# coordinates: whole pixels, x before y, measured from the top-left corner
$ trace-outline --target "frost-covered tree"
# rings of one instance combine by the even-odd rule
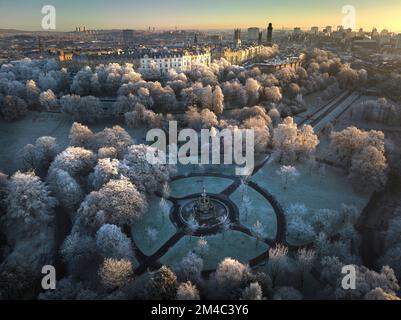
[[[124,117],[126,125],[130,127],[135,128],[143,126],[154,128],[158,128],[162,127],[163,121],[164,119],[163,114],[157,114],[150,110],[146,109],[144,105],[137,103],[135,106],[133,111],[124,113]]]
[[[95,241],[93,238],[87,235],[82,235],[76,232],[74,232],[67,237],[64,241],[60,250],[60,253],[63,259],[67,266],[68,272],[73,276],[80,278],[86,278],[90,276],[91,268],[94,264],[96,269],[99,263],[97,255],[98,251]]]
[[[279,162],[292,164],[297,161],[309,159],[313,154],[319,142],[318,137],[314,134],[312,126],[305,125],[300,129],[298,129],[297,125],[291,117],[286,117],[278,127],[273,130],[273,139],[272,141],[275,152],[279,155],[278,160]]]
[[[252,129],[254,132],[254,139],[255,151],[262,152],[266,151],[268,145],[270,141],[270,132],[268,127],[266,124],[266,120],[261,117],[257,116],[258,117],[254,117],[246,119],[243,124],[243,127],[247,129]]]
[[[283,85],[289,84],[290,82],[296,78],[295,70],[294,69],[289,67],[286,67],[276,71],[275,76]]]
[[[368,132],[353,127],[349,127],[340,132],[332,132],[331,135],[332,144],[339,160],[349,169],[351,179],[356,187],[374,190],[380,189],[386,183],[387,165],[385,154],[384,139],[384,132],[372,130]]]
[[[97,150],[101,148],[107,147],[111,147],[115,148],[119,157],[123,157],[122,156],[130,145],[133,143],[131,136],[127,132],[126,130],[121,127],[117,125],[111,128],[107,128],[95,134],[92,145],[94,150]]]
[[[198,283],[201,278],[201,272],[203,268],[203,259],[192,252],[191,252],[186,256],[178,263],[174,266],[173,270],[179,280],[183,282],[186,281],[190,281],[193,283]]]
[[[224,109],[224,95],[220,86],[216,86],[213,92],[212,101],[212,106],[211,111],[212,111],[217,115],[222,113]]]
[[[296,258],[298,270],[300,275],[301,288],[303,288],[304,284],[305,277],[312,269],[315,262],[316,255],[314,250],[309,250],[302,248],[304,249],[299,249],[297,252]]]
[[[259,101],[260,94],[259,91],[261,88],[261,87],[258,81],[252,78],[248,78],[246,81],[245,88],[247,93],[248,99],[248,105],[251,106],[256,105]]]
[[[132,275],[132,265],[130,261],[125,259],[119,260],[110,258],[106,258],[101,266],[99,270],[99,275],[103,284],[108,288],[113,288],[120,287],[127,283]]]
[[[147,283],[145,283],[145,289],[144,298],[151,300],[172,300],[176,299],[178,285],[177,278],[173,271],[166,266],[162,266],[160,269],[151,273]]]
[[[103,159],[108,158],[112,159],[117,157],[117,150],[113,147],[103,147],[98,150],[98,159]]]
[[[96,229],[105,224],[114,224],[120,227],[131,224],[136,219],[140,218],[144,211],[147,205],[145,198],[131,182],[125,179],[121,179],[119,180],[111,180],[98,191],[94,191],[89,194],[82,203],[78,211],[78,216],[84,225],[91,230]]]
[[[158,82],[156,82],[151,84],[150,91],[150,96],[154,103],[153,108],[157,110],[157,109],[162,110],[176,110],[178,106],[177,98],[173,89],[167,85],[168,86],[162,87],[162,85]]]
[[[7,214],[8,218],[23,222],[27,224],[34,222],[38,223],[49,220],[54,214],[54,209],[57,204],[57,200],[51,196],[47,185],[38,178],[33,172],[23,173],[18,171],[10,178],[8,197],[8,207]]]
[[[282,272],[286,269],[287,265],[287,260],[288,248],[284,246],[279,244],[274,247],[269,249],[269,257],[267,266],[268,274],[269,274],[272,281],[273,287],[275,286],[278,278],[281,273]]]
[[[29,144],[24,147],[22,151],[22,157],[24,164],[26,168],[31,170],[35,169],[42,170],[47,170],[55,157],[59,151],[59,147],[56,141],[56,138],[47,136],[44,136],[37,139],[34,145]]]
[[[234,292],[239,288],[243,287],[246,283],[249,272],[248,266],[243,264],[236,260],[229,258],[225,258],[218,266],[214,275],[214,279],[220,292],[226,299],[238,293]]]
[[[49,89],[50,90],[45,91],[41,93],[39,99],[42,110],[49,111],[51,111],[57,109],[58,105],[58,101],[56,96],[53,92],[53,91]]]
[[[92,89],[91,87],[92,77],[93,76],[91,68],[87,66],[78,71],[73,80],[73,82],[71,86],[71,91],[77,94],[82,95],[87,95],[91,93]]]
[[[319,140],[313,129],[311,125],[305,125],[300,129],[298,129],[296,144],[297,160],[305,161],[310,159],[314,154],[316,148],[319,143]]]
[[[264,90],[264,97],[267,101],[276,103],[281,101],[282,97],[282,94],[279,87],[275,86],[271,86],[273,87],[265,87]]]
[[[106,258],[123,259],[128,259],[132,258],[132,253],[131,240],[122,232],[120,228],[114,225],[108,224],[104,224],[96,233],[96,245],[101,254]]]
[[[104,117],[104,110],[102,106],[99,98],[92,96],[86,96],[82,97],[73,95],[71,96],[67,95],[62,97],[60,101],[62,111],[66,113],[71,115],[73,120],[82,122],[87,123],[92,123]]]
[[[79,95],[73,95],[75,94],[71,95],[66,95],[61,97],[60,102],[61,110],[66,113],[68,114],[72,114],[77,105],[79,105],[81,98]]]
[[[62,68],[59,70],[51,70],[47,72],[40,74],[39,77],[38,83],[42,91],[52,90],[55,93],[60,93],[67,92],[69,89],[70,75],[66,68]]]
[[[288,188],[288,183],[291,182],[295,182],[295,180],[299,175],[299,173],[297,169],[293,166],[281,166],[279,170],[276,171],[276,172],[282,179],[283,190]]]
[[[38,108],[40,104],[39,99],[40,90],[36,85],[35,81],[33,80],[28,80],[25,87],[26,89],[26,101],[29,107],[33,108],[34,109]]]
[[[173,166],[166,164],[163,160],[163,152],[150,146],[142,145],[133,145],[128,148],[120,166],[120,173],[129,178],[142,192],[151,193],[158,191],[162,193],[164,185],[169,181],[171,175],[175,170]],[[156,161],[149,162],[147,158],[147,154],[152,155],[156,154],[161,157],[154,160]]]
[[[387,171],[386,173],[387,165],[386,158],[383,153],[376,148],[372,146],[368,146],[362,150],[360,154],[356,155],[352,160],[352,164],[350,170],[350,178],[356,180],[358,184],[365,187],[369,186],[370,189],[378,190],[384,186],[386,182],[387,178]]]
[[[200,254],[201,257],[203,258],[208,250],[209,248],[208,242],[207,241],[204,237],[200,237],[198,240],[197,244]]]
[[[265,227],[264,226],[258,219],[255,224],[252,227],[252,232],[255,234],[256,238],[256,245],[260,244],[259,243],[260,238],[263,238],[264,234]]]
[[[208,109],[203,109],[199,112],[196,107],[191,107],[186,111],[185,115],[185,119],[189,127],[199,131],[199,130],[204,129],[209,129],[218,125],[218,121],[216,116],[213,112]]]
[[[291,216],[288,218],[287,231],[287,235],[292,239],[300,242],[301,243],[307,243],[312,242],[316,234],[315,231],[309,222],[304,219],[300,216]]]
[[[263,294],[262,289],[258,282],[253,282],[255,283],[252,283],[247,287],[243,290],[242,295],[242,299],[245,300],[262,300],[263,298]]]
[[[0,106],[0,112],[4,118],[5,120],[10,121],[22,118],[23,117],[27,114],[28,110],[28,108],[26,102],[22,99],[16,96],[5,96],[3,101],[1,105]]]
[[[372,146],[376,148],[380,151],[384,153],[384,136],[383,132],[373,130],[369,131],[364,131],[357,128],[351,126],[339,132],[331,132],[331,142],[334,149],[339,159],[346,167],[350,167],[354,155],[360,153],[364,148],[368,146]]]
[[[49,184],[50,189],[59,201],[61,205],[72,213],[77,210],[85,195],[83,190],[74,178],[67,172],[61,169],[55,168],[49,174],[47,181]]]
[[[252,107],[245,107],[241,109],[232,111],[231,113],[231,117],[235,119],[242,123],[249,119],[254,118],[261,120],[265,126],[269,126],[272,122],[270,117],[267,114],[264,108],[260,106],[254,106]]]
[[[69,147],[59,154],[52,163],[49,170],[49,175],[53,169],[61,169],[69,173],[73,177],[80,177],[85,176],[90,173],[95,165],[95,156],[92,151],[88,150],[78,147]]]
[[[289,162],[295,158],[295,148],[297,136],[297,126],[294,122],[292,118],[288,117],[284,119],[283,123],[279,124],[277,128],[274,129],[273,141],[273,146],[276,151],[280,152],[280,162],[285,161]]]
[[[338,74],[338,79],[343,88],[354,88],[359,82],[359,75],[357,71],[353,69],[348,66],[344,66],[340,71]]]
[[[276,125],[278,122],[280,118],[280,112],[276,109],[278,108],[274,107],[273,108],[269,110],[268,114],[270,118],[271,118],[274,125]]]
[[[298,84],[294,83],[291,83],[289,86],[288,91],[290,95],[291,98],[295,98],[296,96],[300,94],[301,90],[301,89]]]
[[[195,285],[194,285],[189,281],[187,282],[182,283],[178,286],[177,293],[177,300],[200,300],[199,292]]]
[[[361,102],[357,104],[351,109],[349,113],[351,117],[363,120],[368,121],[376,122],[389,125],[401,125],[401,106],[394,104],[390,102],[384,98],[380,98],[376,100],[366,100]]]
[[[115,179],[119,177],[119,168],[120,162],[116,159],[104,158],[106,159],[99,159],[93,173],[90,174],[89,179],[92,186],[94,190],[99,190],[101,187],[112,179]]]
[[[112,109],[113,115],[117,118],[119,118],[126,113],[133,111],[135,108],[135,106],[139,104],[138,101],[139,101],[137,96],[131,93],[130,93],[126,95],[119,95],[116,102],[113,105]]]
[[[206,86],[200,90],[198,91],[200,92],[199,99],[201,103],[201,107],[204,109],[212,109],[213,99],[212,87],[209,85]]]
[[[76,147],[80,147],[90,149],[92,145],[94,136],[92,131],[86,126],[76,122],[74,122],[70,130],[69,136],[70,144],[70,145]]]
[[[192,239],[192,235],[198,230],[199,226],[199,224],[194,215],[195,214],[192,214],[188,217],[187,222],[187,226],[186,230],[190,235],[190,242]]]
[[[365,300],[390,300],[397,301],[401,300],[401,299],[394,294],[387,293],[380,288],[375,288],[366,294],[364,297]]]

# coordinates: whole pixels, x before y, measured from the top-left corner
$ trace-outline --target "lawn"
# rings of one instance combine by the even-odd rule
[[[257,243],[256,239],[240,232],[236,231],[227,231],[224,235],[222,234],[204,237],[208,245],[208,249],[203,252],[204,270],[215,269],[220,261],[227,257],[230,257],[244,263],[268,250],[268,246],[262,242]],[[191,251],[200,255],[201,253],[198,243],[199,238],[189,236],[185,236],[160,259],[161,263],[171,266],[179,262]]]

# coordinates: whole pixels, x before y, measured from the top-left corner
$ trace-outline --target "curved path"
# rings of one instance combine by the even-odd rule
[[[210,194],[211,197],[223,202],[226,204],[229,210],[230,230],[241,232],[249,236],[257,239],[270,247],[280,244],[287,245],[286,238],[286,220],[284,211],[282,207],[273,195],[253,181],[245,181],[246,185],[262,195],[265,200],[270,203],[276,215],[277,229],[275,239],[262,238],[256,234],[249,228],[241,224],[239,217],[239,209],[228,197],[236,191],[244,180],[237,176],[212,172],[210,173],[192,173],[184,175],[179,175],[172,178],[171,181],[177,181],[183,179],[194,177],[212,177],[229,179],[233,182],[221,192],[217,194]],[[154,254],[147,256],[135,245],[134,252],[135,256],[140,265],[133,271],[138,275],[150,270],[154,270],[160,268],[161,264],[159,260],[179,241],[186,235],[197,236],[204,236],[217,234],[223,231],[217,226],[206,229],[198,229],[194,231],[189,231],[179,217],[179,211],[182,202],[189,199],[195,198],[201,194],[197,193],[181,197],[168,196],[167,199],[174,204],[169,215],[170,219],[177,229],[176,233],[161,246]],[[260,255],[249,260],[248,265],[254,266],[267,261],[269,256],[268,249]],[[255,167],[251,175],[252,176],[257,173],[270,159],[270,154]],[[215,270],[205,270],[201,273],[206,276]],[[161,197],[161,193],[156,193],[156,196]]]

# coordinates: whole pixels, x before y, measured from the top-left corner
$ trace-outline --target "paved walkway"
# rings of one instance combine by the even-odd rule
[[[229,211],[230,223],[230,230],[241,232],[251,237],[256,238],[270,247],[274,246],[280,243],[287,245],[286,238],[286,220],[284,210],[275,197],[266,190],[253,181],[246,181],[247,186],[253,189],[263,196],[272,207],[276,215],[277,227],[276,237],[274,239],[262,238],[257,235],[249,228],[241,224],[239,217],[239,209],[228,197],[240,187],[242,181],[241,177],[237,176],[217,173],[191,173],[186,175],[180,175],[172,178],[172,182],[193,177],[213,177],[229,179],[234,181],[220,193],[211,195],[214,198],[226,204]],[[197,230],[190,232],[185,226],[179,217],[180,203],[187,199],[196,198],[200,194],[192,194],[181,198],[171,196],[166,198],[174,204],[169,216],[177,229],[176,233],[159,248],[155,253],[150,256],[146,256],[139,248],[135,246],[134,253],[136,258],[140,264],[135,270],[135,274],[139,275],[147,271],[160,268],[161,264],[159,260],[170,250],[171,250],[178,241],[186,235],[197,236],[204,236],[216,234],[223,231],[218,226],[207,229]],[[269,256],[268,249],[258,256],[253,258],[248,261],[249,265],[253,266],[267,261]],[[270,159],[270,154],[265,159],[255,166],[251,176],[255,175]],[[206,276],[215,270],[204,270],[202,275]],[[161,197],[161,193],[156,193],[156,196]]]

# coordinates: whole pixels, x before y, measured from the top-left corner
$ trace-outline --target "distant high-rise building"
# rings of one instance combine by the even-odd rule
[[[378,31],[377,28],[373,28],[371,33],[371,37],[372,39],[376,39],[380,37],[378,36],[380,36]]]
[[[315,26],[311,27],[311,34],[316,35],[318,35],[319,31],[319,27]]]
[[[134,33],[133,30],[125,29],[127,30],[123,30],[123,41],[125,46],[129,46],[132,45],[134,37]]]
[[[270,24],[269,22],[267,30],[267,42],[270,43],[272,42],[273,27],[271,22]]]
[[[234,43],[236,47],[240,47],[241,45],[241,30],[239,29],[235,29],[234,32]]]
[[[40,53],[43,53],[44,49],[43,48],[43,44],[40,37],[38,37],[38,49]]]
[[[300,27],[295,27],[293,30],[293,34],[294,36],[298,36],[301,35],[302,31]]]
[[[399,34],[398,34],[397,38],[396,47],[397,49],[401,49],[401,33]]]
[[[76,27],[76,32],[79,33],[86,33],[86,31],[87,31],[85,26],[78,26],[80,27]]]
[[[264,32],[260,31],[258,37],[258,44],[262,44],[263,38],[263,33]]]
[[[357,37],[364,37],[365,35],[363,28],[360,28],[357,35],[359,36]]]
[[[259,28],[255,27],[250,27],[252,28],[248,28],[248,40],[251,41],[256,41],[254,42],[258,41],[259,37]]]
[[[325,30],[326,28],[326,33],[330,35],[332,32],[332,26],[326,26]]]
[[[196,33],[195,32],[194,39],[194,44],[195,46],[198,45],[198,37]]]

